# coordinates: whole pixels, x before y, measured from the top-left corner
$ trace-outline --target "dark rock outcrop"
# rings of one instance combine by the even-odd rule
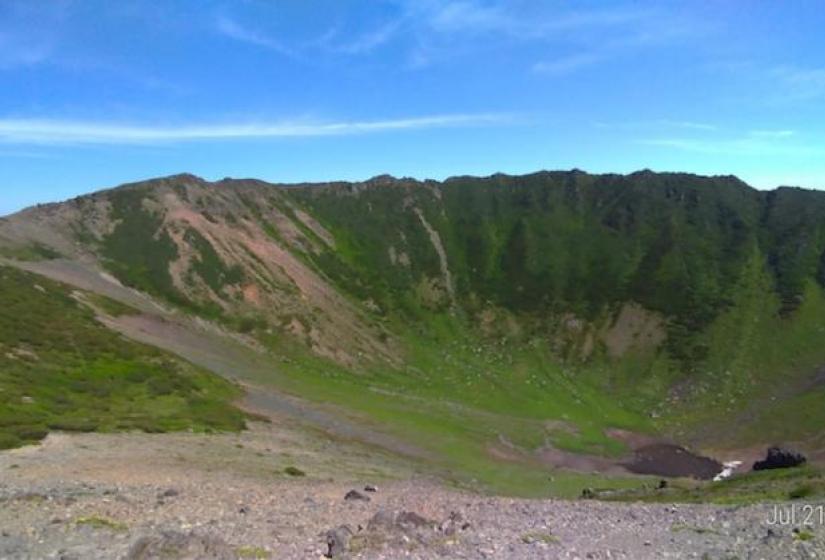
[[[756,471],[773,469],[788,468],[799,466],[807,462],[807,458],[802,453],[792,450],[776,447],[769,448],[765,459],[758,461],[753,464],[753,470]]]

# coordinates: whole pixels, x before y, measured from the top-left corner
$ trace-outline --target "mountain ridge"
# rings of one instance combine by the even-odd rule
[[[824,192],[820,189],[798,185],[778,185],[774,187],[762,189],[754,187],[735,175],[729,174],[707,175],[690,172],[674,171],[656,171],[646,168],[626,173],[613,172],[591,173],[578,168],[569,169],[544,169],[524,174],[497,172],[486,175],[461,174],[448,176],[440,180],[430,178],[398,177],[388,173],[381,173],[362,180],[301,181],[295,182],[277,182],[251,177],[227,177],[211,180],[191,172],[185,171],[123,183],[112,187],[105,187],[58,201],[37,203],[0,216],[0,220],[31,211],[61,205],[75,200],[102,194],[115,190],[144,184],[181,179],[194,181],[212,185],[227,183],[247,182],[281,188],[296,188],[385,183],[399,183],[440,184],[469,179],[488,179],[525,177],[546,174],[576,174],[609,177],[622,177],[629,178],[648,175],[711,179],[726,179],[739,183],[757,192],[770,193],[782,189],[790,189],[815,193]]]
[[[133,183],[11,216],[0,221],[0,253],[12,261],[51,261],[56,275],[63,262],[78,262],[185,315],[209,321],[265,349],[290,392],[351,408],[418,444],[448,439],[465,442],[459,463],[487,473],[490,449],[500,438],[519,449],[520,461],[535,462],[546,447],[607,456],[624,453],[625,445],[610,436],[612,428],[658,434],[703,447],[744,447],[770,439],[799,441],[813,453],[823,449],[820,413],[813,404],[823,388],[814,382],[825,360],[819,337],[825,326],[825,193],[793,188],[759,191],[732,176],[704,177],[680,173],[589,174],[575,170],[514,176],[454,177],[441,182],[379,176],[364,182],[278,185],[252,179],[206,181],[189,173]],[[732,418],[745,419],[727,431]]]

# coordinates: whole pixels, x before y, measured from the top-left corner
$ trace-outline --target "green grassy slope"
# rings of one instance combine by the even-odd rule
[[[419,377],[434,374],[437,393],[488,411],[514,411],[520,415],[567,419],[580,428],[576,436],[555,437],[557,446],[608,453],[614,443],[598,436],[605,426],[631,425],[639,429],[660,428],[698,441],[723,440],[729,445],[773,440],[815,438],[825,423],[825,407],[816,408],[820,387],[812,393],[805,386],[825,363],[823,288],[825,284],[825,194],[793,188],[760,194],[734,178],[642,172],[628,176],[569,173],[538,173],[524,177],[456,178],[441,184],[404,181],[360,188],[356,196],[348,186],[292,190],[287,192],[335,234],[342,251],[316,262],[343,290],[374,299],[407,342],[417,386],[432,383]],[[665,317],[666,340],[659,349],[609,356],[598,342],[587,356],[581,355],[583,333],[564,329],[565,318],[573,317],[591,326],[607,321],[629,300]],[[440,276],[436,252],[412,209],[417,207],[438,232],[445,247],[458,299],[457,309],[444,297],[433,302],[419,296],[422,279]],[[480,354],[446,361],[443,354],[455,346],[481,348]],[[459,387],[472,388],[481,371],[489,373],[489,384],[465,395]],[[487,311],[497,311],[489,329],[479,329],[480,317]],[[392,252],[410,255],[410,266],[393,264]],[[623,419],[599,400],[614,404],[626,414]],[[791,414],[794,422],[782,422],[783,414]],[[589,402],[579,394],[599,396]],[[652,411],[655,423],[643,419]]]
[[[67,287],[38,276],[3,266],[0,270],[0,449],[40,440],[50,430],[89,431],[131,430],[160,431],[189,429],[200,430],[237,430],[244,426],[244,415],[229,403],[240,393],[227,382],[157,350],[127,341],[97,322],[92,311],[74,298]],[[123,308],[105,300],[101,306],[110,313],[123,313]]]
[[[333,403],[368,423],[428,452],[433,463],[452,474],[457,482],[513,495],[536,496],[544,495],[577,496],[583,486],[620,487],[639,483],[620,477],[605,477],[589,473],[551,472],[532,453],[549,443],[563,450],[616,457],[627,449],[603,432],[610,427],[645,432],[654,431],[647,416],[627,409],[609,395],[576,378],[576,371],[559,366],[546,351],[529,346],[490,348],[466,330],[466,325],[453,317],[432,318],[425,333],[406,333],[404,339],[408,349],[403,370],[379,365],[355,370],[312,355],[306,350],[279,335],[265,337],[261,340],[283,359],[278,365],[279,379],[255,381],[275,383],[278,387],[321,403]],[[501,460],[494,449],[513,450],[512,460]]]

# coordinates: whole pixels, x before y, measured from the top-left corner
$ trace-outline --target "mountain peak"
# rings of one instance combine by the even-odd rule
[[[368,184],[381,185],[388,185],[397,183],[400,180],[394,176],[390,174],[381,174],[370,178],[364,182]]]

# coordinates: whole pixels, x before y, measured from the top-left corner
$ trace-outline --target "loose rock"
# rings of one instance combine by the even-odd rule
[[[366,496],[355,490],[351,490],[345,495],[344,499],[348,501],[365,501],[370,502],[370,497]]]

